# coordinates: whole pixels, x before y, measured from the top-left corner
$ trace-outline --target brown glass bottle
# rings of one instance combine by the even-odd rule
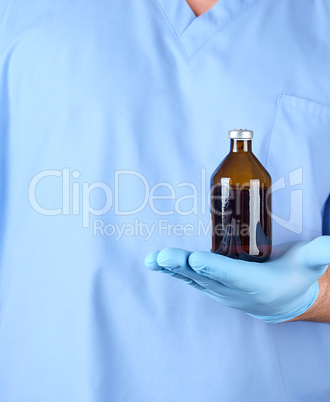
[[[272,244],[271,211],[271,194],[269,190],[271,186],[271,178],[269,174],[252,152],[252,142],[253,132],[249,130],[233,130],[228,133],[231,140],[230,152],[213,174],[211,180],[211,204],[212,226],[212,252],[243,260],[263,262],[267,260],[271,254]]]

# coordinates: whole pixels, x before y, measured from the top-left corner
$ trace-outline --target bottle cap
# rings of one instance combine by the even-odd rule
[[[234,139],[252,139],[253,137],[253,131],[244,129],[236,129],[229,131],[229,138]]]

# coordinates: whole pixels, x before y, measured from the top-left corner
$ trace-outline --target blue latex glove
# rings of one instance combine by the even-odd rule
[[[319,289],[318,280],[326,270],[330,260],[330,236],[321,236],[310,242],[303,241],[283,244],[274,248],[271,258],[267,262],[261,263],[243,261],[204,251],[192,253],[182,249],[174,248],[167,248],[149,254],[144,263],[149,269],[169,274],[200,290],[226,306],[244,311],[254,317],[269,323],[280,323],[296,317],[305,312],[316,300]]]

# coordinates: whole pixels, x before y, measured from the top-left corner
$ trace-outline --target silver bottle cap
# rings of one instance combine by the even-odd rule
[[[234,139],[252,139],[253,137],[253,131],[244,129],[236,129],[229,131],[229,138]]]

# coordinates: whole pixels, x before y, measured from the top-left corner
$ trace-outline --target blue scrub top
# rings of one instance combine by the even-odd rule
[[[271,0],[221,0],[197,19],[185,0],[77,1],[55,0],[2,0],[0,7],[0,79],[1,184],[0,235],[1,257],[0,286],[1,325],[0,330],[0,400],[4,402],[78,402],[111,401],[147,402],[330,401],[330,325],[301,322],[274,325],[263,323],[239,311],[224,307],[183,283],[144,269],[144,259],[148,252],[168,246],[197,250],[210,250],[208,192],[211,173],[229,151],[228,129],[239,128],[254,129],[253,150],[275,182],[273,197],[273,244],[291,240],[312,239],[321,234],[326,201],[330,193],[329,159],[330,139],[330,3],[326,0],[305,1]]]

